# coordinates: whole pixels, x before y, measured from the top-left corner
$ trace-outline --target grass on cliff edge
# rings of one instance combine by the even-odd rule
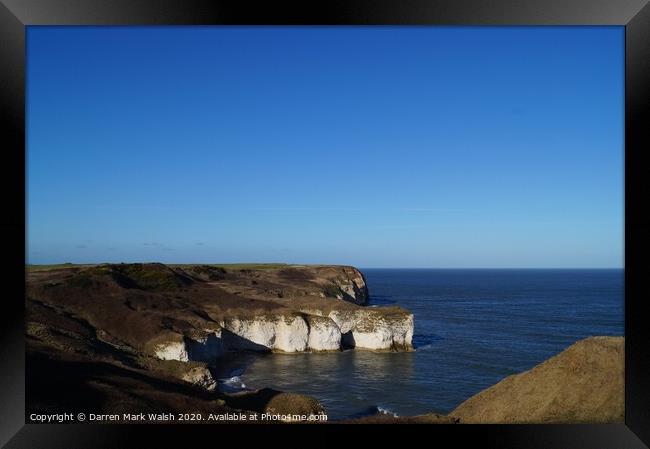
[[[206,263],[180,264],[169,263],[164,265],[181,268],[185,267],[202,266],[207,266],[217,268],[223,268],[229,270],[270,270],[291,267],[295,267],[299,268],[306,267],[341,266],[345,265],[328,264],[299,264],[277,263],[222,263],[218,264]],[[64,263],[62,264],[45,264],[41,265],[35,264],[25,264],[26,271],[31,272],[45,271],[62,269],[77,268],[85,268],[103,265],[107,263],[91,264],[80,264]],[[124,263],[122,263],[128,265],[141,263],[143,262],[132,262]],[[112,265],[118,265],[121,263],[109,263]],[[154,262],[144,262],[147,263],[156,263]]]
[[[194,264],[168,264],[171,266],[184,268],[182,267],[204,266],[234,270],[240,270],[244,269],[253,270],[266,270],[284,268],[291,266],[302,266],[300,265],[294,265],[282,263],[237,263],[215,264],[201,264],[198,263]]]
[[[248,269],[249,270],[266,270],[290,267],[301,267],[306,265],[278,263],[237,263],[215,264],[205,264],[198,263],[194,264],[164,264],[169,266],[176,267],[208,266],[218,268],[222,268],[234,270]],[[26,270],[31,272],[73,268],[86,268],[101,265],[103,264],[80,264],[65,263],[61,264],[45,264],[41,265],[37,264],[25,264]],[[114,264],[119,266],[119,263]]]
[[[96,264],[80,264],[65,263],[61,264],[45,264],[41,265],[31,264],[26,264],[25,266],[26,270],[31,272],[40,271],[44,271],[60,269],[72,268],[91,267],[96,266]]]

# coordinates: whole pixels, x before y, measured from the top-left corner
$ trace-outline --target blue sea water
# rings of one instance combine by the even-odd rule
[[[248,388],[270,387],[285,391],[304,393],[318,398],[327,410],[330,420],[362,415],[378,408],[400,415],[411,415],[433,412],[448,413],[464,400],[511,374],[526,370],[561,351],[578,340],[593,335],[624,335],[624,272],[620,269],[498,269],[364,269],[370,293],[370,306],[399,305],[413,312],[415,318],[414,353],[379,353],[351,350],[338,353],[282,355],[278,354],[249,356],[239,375]]]

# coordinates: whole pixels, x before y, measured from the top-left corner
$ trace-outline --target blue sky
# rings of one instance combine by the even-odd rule
[[[29,263],[150,261],[171,262],[271,262],[351,264],[362,267],[623,267],[624,35],[623,27],[524,27],[498,28],[408,27],[235,27],[157,28],[29,27],[27,34],[27,255]]]

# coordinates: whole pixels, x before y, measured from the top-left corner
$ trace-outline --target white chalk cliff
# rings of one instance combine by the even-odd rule
[[[219,330],[210,329],[201,337],[190,337],[177,334],[172,334],[155,345],[155,356],[164,360],[197,361],[209,363],[221,357],[227,351],[268,351],[289,353],[309,351],[333,351],[345,348],[353,348],[375,350],[410,350],[412,346],[413,326],[413,315],[409,313],[400,313],[386,314],[376,310],[363,308],[358,310],[331,311],[328,316],[302,314],[271,316],[259,316],[251,318],[231,318],[222,322]]]
[[[281,315],[279,316],[261,316],[245,319],[234,318],[225,320],[223,328],[227,332],[222,332],[225,347],[229,350],[272,350],[284,352],[300,352],[306,350],[309,336],[309,328],[304,318],[298,315],[290,316]]]
[[[341,347],[341,332],[339,327],[331,318],[314,315],[311,315],[306,317],[309,327],[308,348],[313,351],[326,351],[339,350]]]
[[[414,325],[413,315],[409,313],[399,313],[387,314],[375,309],[358,309],[353,311],[331,311],[329,316],[339,327],[342,334],[342,345],[350,347],[377,350],[409,350],[412,346],[412,341]]]

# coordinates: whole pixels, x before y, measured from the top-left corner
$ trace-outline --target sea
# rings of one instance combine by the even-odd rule
[[[468,398],[508,376],[531,368],[583,338],[596,335],[624,336],[624,271],[620,269],[362,269],[371,295],[368,307],[398,305],[414,313],[415,327],[413,342],[416,351],[384,353],[348,349],[340,353],[252,354],[238,358],[224,385],[249,389],[266,387],[314,396],[323,404],[330,420],[363,416],[379,412],[399,416],[407,416],[433,412],[446,414]]]

